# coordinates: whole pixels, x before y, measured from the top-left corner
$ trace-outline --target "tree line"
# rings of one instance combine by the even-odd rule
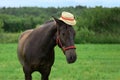
[[[75,27],[74,27],[76,31],[76,37],[75,42],[78,43],[120,43],[120,7],[109,8],[105,8],[101,6],[98,6],[94,8],[88,8],[84,6],[79,6],[81,5],[74,7],[65,7],[59,8],[50,7],[46,8],[34,7],[28,7],[10,8],[4,8],[6,7],[0,8],[0,32],[21,32],[27,29],[35,28],[38,25],[40,25],[44,23],[44,22],[52,19],[52,16],[59,18],[61,14],[62,11],[68,11],[74,14],[77,21],[77,23]]]

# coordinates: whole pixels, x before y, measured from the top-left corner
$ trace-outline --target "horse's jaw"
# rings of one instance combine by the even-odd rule
[[[69,64],[72,63],[74,63],[75,62],[77,58],[76,54],[75,49],[68,49],[70,50],[66,50],[65,53],[66,59]]]

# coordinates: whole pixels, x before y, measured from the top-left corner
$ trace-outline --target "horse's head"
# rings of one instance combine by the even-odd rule
[[[77,57],[76,58],[76,53],[74,43],[75,32],[72,26],[67,24],[62,21],[58,19],[54,18],[55,22],[56,20],[57,30],[57,35],[56,33],[57,37],[56,41],[58,45],[63,51],[66,56],[67,61],[68,63],[72,63],[75,62]]]

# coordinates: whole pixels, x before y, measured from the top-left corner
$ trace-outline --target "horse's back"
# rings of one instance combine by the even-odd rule
[[[29,29],[31,30],[27,30],[22,33],[19,38],[19,40],[24,39],[22,40],[26,39],[33,30],[34,29]]]
[[[19,38],[18,43],[18,56],[21,63],[22,64],[23,64],[23,60],[22,62],[23,59],[20,59],[24,57],[24,51],[23,53],[24,47],[24,43],[25,45],[26,41],[31,33],[33,32],[33,29],[29,29],[31,30],[27,30],[22,33]]]

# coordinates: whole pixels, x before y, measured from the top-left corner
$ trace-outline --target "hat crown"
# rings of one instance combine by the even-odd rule
[[[74,18],[73,14],[72,14],[68,12],[64,12],[66,11],[62,12],[62,17],[69,18],[75,19]]]

